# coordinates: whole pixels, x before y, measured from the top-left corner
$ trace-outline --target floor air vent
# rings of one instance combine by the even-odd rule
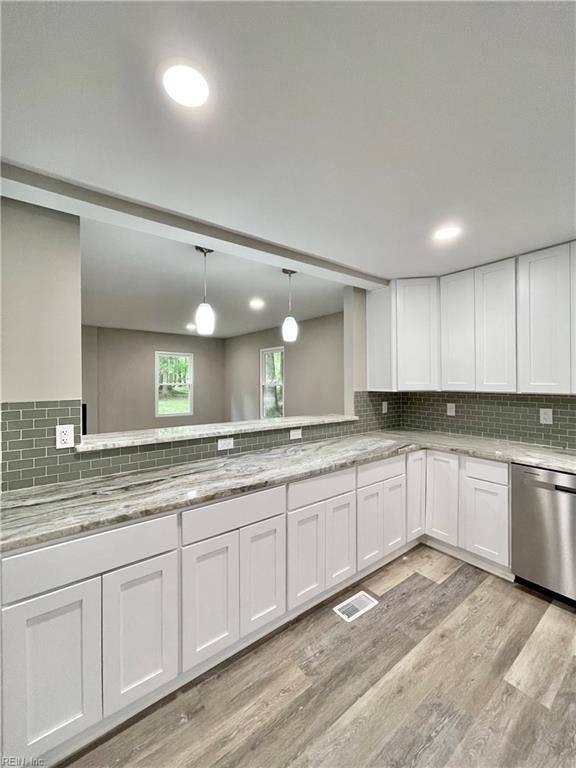
[[[361,591],[332,609],[347,622],[351,622],[372,608],[377,604],[377,600],[372,597],[365,592]]]

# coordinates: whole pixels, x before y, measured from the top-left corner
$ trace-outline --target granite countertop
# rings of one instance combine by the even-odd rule
[[[351,422],[358,421],[358,416],[337,414],[326,414],[318,416],[278,417],[274,418],[182,426],[169,426],[160,428],[88,435],[83,436],[81,442],[75,446],[76,452],[87,452],[172,442],[229,436],[258,432]]]
[[[2,522],[0,534],[0,550],[4,553],[58,541],[64,538],[208,502],[237,494],[261,489],[423,448],[457,452],[481,458],[518,463],[576,473],[576,454],[533,445],[455,434],[427,432],[398,431],[394,432],[375,432],[256,451],[155,470],[69,482],[7,492],[2,496]]]

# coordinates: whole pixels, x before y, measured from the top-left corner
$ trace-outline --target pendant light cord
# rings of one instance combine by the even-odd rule
[[[289,302],[288,309],[290,316],[292,312],[292,295],[291,282],[292,276],[293,275],[289,274]]]
[[[204,295],[203,302],[206,303],[207,287],[207,280],[206,271],[207,273],[206,258],[207,254],[205,252],[204,255]]]

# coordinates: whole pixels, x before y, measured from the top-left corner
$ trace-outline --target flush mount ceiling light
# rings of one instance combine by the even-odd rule
[[[256,311],[258,311],[264,308],[265,306],[265,301],[261,298],[257,297],[253,297],[255,298],[250,299],[249,304],[250,308]]]
[[[198,71],[187,65],[180,64],[168,67],[165,71],[162,78],[163,87],[171,98],[178,103],[187,107],[199,107],[207,101],[209,94],[209,88],[206,80]]]
[[[462,232],[462,228],[458,225],[446,225],[435,230],[433,234],[433,239],[437,241],[447,241],[452,240],[460,236]]]
[[[196,251],[202,253],[204,257],[204,286],[203,301],[196,310],[195,319],[196,328],[199,335],[205,336],[209,336],[214,333],[215,325],[215,314],[213,309],[210,304],[206,301],[207,291],[206,266],[206,260],[207,254],[214,253],[211,249],[195,246]]]
[[[284,320],[282,327],[282,337],[285,342],[293,342],[297,339],[299,331],[297,321],[292,315],[292,304],[291,281],[292,275],[296,273],[294,270],[284,269],[281,271],[287,275],[289,280],[289,290],[288,315]]]

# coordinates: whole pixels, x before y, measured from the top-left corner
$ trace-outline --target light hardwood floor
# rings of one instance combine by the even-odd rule
[[[422,545],[367,578],[361,585],[379,598],[378,606],[348,625],[331,610],[342,597],[320,606],[243,655],[228,662],[207,677],[177,693],[115,735],[66,764],[75,768],[316,768],[534,768],[576,768],[576,611],[523,588],[509,583]]]

